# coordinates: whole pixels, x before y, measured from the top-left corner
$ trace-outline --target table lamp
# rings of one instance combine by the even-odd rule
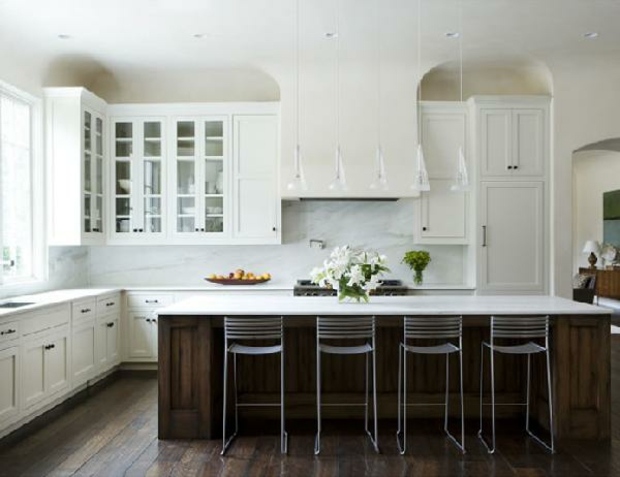
[[[596,268],[597,257],[596,254],[600,252],[600,246],[598,242],[599,241],[589,240],[585,243],[582,253],[589,253],[588,261],[590,264],[590,268],[592,269]]]

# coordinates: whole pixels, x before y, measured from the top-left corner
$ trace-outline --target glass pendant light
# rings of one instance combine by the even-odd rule
[[[457,164],[458,162],[456,178],[454,183],[451,187],[451,191],[458,192],[466,192],[470,190],[469,175],[468,177],[467,166],[462,146],[460,146],[458,152]],[[463,55],[462,40],[463,34],[462,30],[463,26],[462,15],[463,15],[462,6],[462,0],[459,0],[459,31],[458,35],[459,43],[459,73],[460,103],[464,108],[463,99]]]
[[[417,58],[417,65],[419,82],[418,87],[418,94],[416,107],[417,111],[418,141],[416,166],[414,178],[414,182],[410,188],[416,191],[430,191],[430,185],[427,171],[424,159],[423,149],[421,144],[422,128],[421,108],[422,86],[421,53],[421,0],[418,0],[417,5],[417,27],[418,31]]]
[[[386,173],[383,153],[381,145],[382,134],[381,125],[381,22],[377,20],[377,107],[377,148],[375,156],[375,167],[374,176],[369,188],[372,190],[389,190],[389,187]],[[380,6],[381,0],[377,0],[377,19],[379,19]]]
[[[299,0],[296,0],[296,56],[295,60],[296,64],[296,144],[294,152],[294,176],[292,181],[287,184],[287,189],[290,191],[304,191],[308,189],[303,170],[300,146],[300,95],[299,52],[300,31],[299,24]]]
[[[335,156],[335,176],[328,186],[330,191],[343,191],[347,190],[347,186],[340,144],[340,27],[339,17],[340,15],[339,1],[337,1],[335,6],[336,10],[336,30],[335,34],[329,36],[336,39],[336,69],[335,74],[336,118],[336,130],[337,144]]]

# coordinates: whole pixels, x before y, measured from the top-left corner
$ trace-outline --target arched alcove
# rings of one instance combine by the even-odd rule
[[[582,251],[586,240],[596,240],[600,243],[604,242],[603,227],[603,193],[620,189],[620,138],[608,138],[581,147],[573,152],[572,160],[572,194],[573,226],[572,236],[573,250],[573,270],[576,271],[580,267],[588,266],[587,257]],[[601,260],[596,265],[601,266]]]
[[[463,100],[474,95],[550,95],[552,91],[552,78],[549,69],[542,63],[529,61],[499,62],[472,61],[463,64]],[[460,65],[458,60],[440,64],[430,69],[422,78],[422,100],[451,101],[458,101],[460,97]]]

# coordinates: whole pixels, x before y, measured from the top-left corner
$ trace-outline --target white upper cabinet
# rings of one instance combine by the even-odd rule
[[[430,180],[430,191],[421,193],[416,201],[415,218],[414,243],[421,244],[464,244],[468,243],[469,209],[468,193],[452,191],[451,187],[455,182],[458,168],[459,148],[463,149],[466,159],[469,157],[467,138],[467,109],[462,102],[429,102],[422,103],[422,144],[425,161]]]
[[[279,112],[277,103],[181,103],[175,104],[111,105],[109,110],[112,148],[111,157],[112,197],[110,207],[112,220],[110,244],[248,244],[279,243],[280,202],[277,183],[279,132]]]
[[[235,239],[248,243],[280,243],[279,216],[279,201],[277,195],[277,186],[278,124],[277,117],[273,115],[236,115],[234,119],[234,182],[233,186],[234,196],[234,227],[233,232]]]
[[[499,101],[492,98],[474,98],[478,128],[478,146],[481,178],[520,178],[537,178],[545,176],[548,151],[548,98],[528,98]]]
[[[439,179],[455,179],[458,166],[458,152],[461,147],[467,158],[467,110],[465,104],[458,102],[422,102],[421,126],[422,136],[421,141],[428,173],[430,178]]]
[[[215,116],[204,118],[175,118],[172,123],[174,131],[170,157],[175,164],[171,169],[172,184],[171,193],[172,200],[170,208],[174,217],[171,234],[178,240],[196,241],[217,238],[221,239],[229,236],[229,189],[230,159],[228,150],[229,132],[229,122],[227,116]]]
[[[112,189],[110,210],[113,221],[110,240],[117,243],[151,243],[161,239],[165,232],[165,123],[164,119],[156,117],[122,118],[114,117],[111,119],[112,143]]]
[[[101,244],[105,238],[105,192],[106,154],[105,150],[106,138],[106,124],[105,117],[107,105],[104,101],[83,88],[45,88],[46,139],[48,164],[48,205],[49,241],[50,245],[78,245]]]

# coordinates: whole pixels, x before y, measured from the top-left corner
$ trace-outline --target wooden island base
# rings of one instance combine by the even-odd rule
[[[163,313],[159,319],[159,439],[178,439],[215,438],[221,435],[223,332],[223,316],[176,315]],[[552,370],[556,439],[610,440],[610,315],[572,315],[552,316]],[[316,367],[315,316],[285,316],[285,378],[287,419],[316,417],[315,385]],[[379,418],[397,418],[398,348],[402,332],[401,317],[379,316],[377,320],[377,381]],[[324,356],[323,402],[362,400],[364,389],[364,360],[357,357]],[[489,316],[464,316],[464,385],[466,418],[478,417],[479,411],[480,342],[489,338]],[[239,389],[241,396],[248,400],[279,401],[279,355],[239,360]],[[442,402],[445,377],[443,357],[418,356],[410,358],[408,379],[411,401]],[[526,370],[524,357],[496,355],[496,402],[515,402],[524,397]],[[548,415],[543,356],[534,358],[533,389],[533,414],[542,427],[547,427]],[[452,357],[450,388],[452,395],[451,413],[458,416],[458,362]],[[363,416],[360,408],[324,408],[324,417],[354,418]],[[444,409],[436,407],[409,408],[408,413],[412,418],[440,416]],[[243,416],[279,417],[279,408],[242,409]],[[524,410],[500,406],[498,416],[514,415]]]

